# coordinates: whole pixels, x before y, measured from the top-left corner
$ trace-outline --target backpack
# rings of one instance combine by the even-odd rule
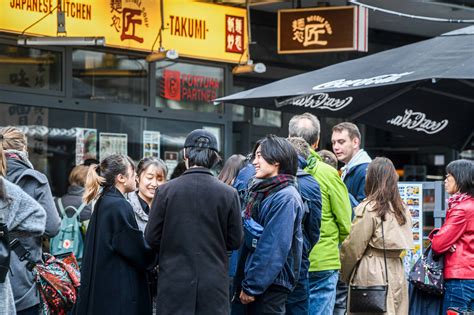
[[[68,206],[64,208],[61,198],[57,198],[57,203],[62,216],[60,232],[50,240],[50,251],[52,255],[59,255],[71,252],[73,252],[79,262],[81,259],[83,254],[84,242],[82,235],[81,226],[79,219],[79,215],[86,205],[84,202],[77,208],[73,206]],[[72,209],[75,213],[69,218],[66,212],[67,209]]]

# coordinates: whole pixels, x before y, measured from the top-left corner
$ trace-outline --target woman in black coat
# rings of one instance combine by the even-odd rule
[[[84,254],[81,271],[81,286],[76,315],[107,314],[120,314],[133,315],[151,314],[151,301],[148,287],[147,274],[148,267],[152,267],[155,260],[155,254],[145,243],[142,232],[138,228],[132,207],[124,197],[125,193],[134,191],[136,187],[134,163],[127,156],[119,155],[111,155],[103,160],[99,165],[90,167],[86,184],[85,202],[89,204],[99,193],[100,185],[104,188],[95,206],[87,232]]]

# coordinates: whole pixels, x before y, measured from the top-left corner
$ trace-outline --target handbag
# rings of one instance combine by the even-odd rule
[[[78,289],[80,285],[80,274],[77,260],[72,252],[56,256],[47,253],[43,253],[43,263],[37,263],[29,258],[30,252],[15,238],[10,244],[11,249],[15,252],[21,261],[27,261],[26,268],[33,273],[36,286],[39,292],[41,303],[41,313],[44,315],[66,315],[73,307],[77,299]]]
[[[430,244],[427,248],[424,253],[417,261],[414,265],[409,274],[409,282],[413,284],[417,288],[422,291],[431,294],[441,296],[444,292],[444,279],[443,274],[444,264],[444,260],[442,256],[435,256]]]
[[[388,279],[388,270],[387,266],[385,245],[384,238],[384,234],[383,219],[382,222],[382,229],[383,251],[384,255],[385,275],[386,285],[368,286],[360,286],[350,285],[350,313],[382,313],[386,312],[387,307]],[[357,272],[357,268],[354,273],[355,274]]]

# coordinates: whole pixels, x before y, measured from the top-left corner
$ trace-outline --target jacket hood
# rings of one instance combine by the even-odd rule
[[[302,156],[298,155],[298,168],[299,168],[303,169],[307,167],[308,163]]]
[[[360,165],[370,163],[372,162],[372,160],[365,150],[361,149],[360,149],[355,156],[352,157],[348,164],[341,168],[342,172],[341,176],[344,181],[345,176],[354,168]]]
[[[314,169],[316,165],[319,161],[322,161],[322,159],[318,153],[312,149],[310,149],[310,155],[307,160],[307,166],[305,166],[309,169]]]
[[[25,171],[30,170],[29,166],[24,162],[20,160],[12,158],[7,158],[7,179],[13,183],[17,183],[18,181]]]

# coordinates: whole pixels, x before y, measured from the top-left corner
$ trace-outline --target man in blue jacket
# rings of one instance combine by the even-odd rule
[[[367,153],[367,152],[360,148],[361,142],[361,135],[359,129],[355,124],[348,122],[343,122],[333,127],[332,140],[333,150],[337,157],[337,159],[346,165],[342,169],[341,177],[348,190],[350,196],[356,199],[357,204],[361,202],[365,199],[365,181],[368,166],[372,160]],[[345,314],[347,295],[347,285],[341,281],[338,281],[336,292],[336,298],[334,311],[334,315]],[[351,200],[352,207],[356,204]]]
[[[348,122],[343,122],[333,127],[332,142],[333,150],[339,161],[344,162],[346,166],[342,167],[342,174],[341,176],[350,194],[351,194],[356,198],[359,203],[365,198],[364,187],[365,189],[365,179],[368,166],[372,160],[367,153],[367,152],[360,148],[361,142],[361,135],[359,129],[355,124]]]
[[[303,138],[295,137],[290,137],[288,140],[298,153],[298,163],[297,180],[300,193],[304,203],[305,212],[303,218],[302,226],[303,230],[303,247],[302,260],[300,274],[297,286],[289,296],[286,305],[286,315],[300,315],[309,314],[309,268],[310,264],[309,259],[309,253],[319,240],[320,232],[322,209],[322,200],[320,186],[313,176],[303,170],[307,165],[307,160],[310,154],[310,149],[309,145]]]
[[[300,271],[303,242],[301,223],[304,205],[297,188],[296,177],[298,162],[297,154],[295,150],[287,140],[274,136],[268,136],[258,142],[253,150],[255,174],[257,180],[253,180],[248,191],[244,213],[244,220],[250,218],[263,227],[263,231],[260,235],[255,249],[250,252],[245,262],[245,270],[239,297],[242,304],[247,305],[246,314],[286,314],[285,304],[289,293],[293,290],[297,283]]]

